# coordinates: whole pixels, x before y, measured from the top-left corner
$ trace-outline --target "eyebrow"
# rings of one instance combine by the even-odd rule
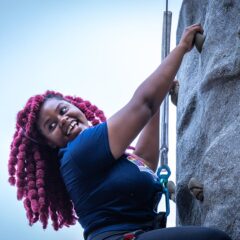
[[[55,109],[55,112],[58,112],[60,107],[61,107],[61,105],[65,104],[62,102],[60,102]],[[43,127],[46,128],[46,126],[50,121],[52,119],[49,118],[44,122]]]

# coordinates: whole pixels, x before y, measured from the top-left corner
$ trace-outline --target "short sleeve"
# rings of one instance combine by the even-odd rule
[[[101,171],[110,167],[114,162],[114,158],[112,154],[109,146],[107,126],[106,122],[102,123],[97,125],[98,126],[91,127],[85,130],[80,134],[72,141],[68,145],[66,148],[60,150],[60,155],[62,155],[61,164],[67,163],[67,161],[73,162],[81,169],[87,173],[91,170],[91,172],[95,171]]]

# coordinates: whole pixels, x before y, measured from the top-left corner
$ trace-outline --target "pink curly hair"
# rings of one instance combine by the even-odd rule
[[[56,230],[64,226],[75,225],[77,218],[72,203],[69,197],[61,177],[58,163],[57,150],[51,148],[44,143],[44,138],[39,130],[37,126],[37,121],[40,108],[45,101],[50,98],[56,98],[66,100],[80,109],[85,115],[92,125],[96,125],[106,120],[104,113],[88,101],[85,101],[78,97],[66,96],[54,91],[48,91],[41,95],[37,95],[30,98],[23,109],[17,113],[17,118],[16,129],[10,149],[10,155],[8,165],[9,179],[10,185],[17,185],[17,199],[22,200],[26,211],[26,215],[31,225],[40,220],[44,229],[47,227],[49,217],[51,218],[53,228]]]

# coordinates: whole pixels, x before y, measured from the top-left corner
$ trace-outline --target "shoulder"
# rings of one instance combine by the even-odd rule
[[[103,166],[108,163],[113,162],[114,159],[110,150],[108,138],[107,124],[105,122],[89,128],[85,130],[81,133],[64,148],[60,149],[59,153],[59,157],[62,164],[60,165],[65,164],[71,160],[78,164],[80,166],[84,166],[85,168],[88,166],[92,168],[93,165],[99,165]]]
[[[94,142],[98,141],[98,139],[106,136],[107,134],[107,128],[106,123],[102,123],[95,126],[91,127],[90,127],[86,129],[82,132],[74,139],[68,143],[66,147],[61,148],[59,151],[59,157],[61,157],[67,153],[68,153],[75,150],[75,148],[81,148],[83,149],[90,144],[94,144]]]

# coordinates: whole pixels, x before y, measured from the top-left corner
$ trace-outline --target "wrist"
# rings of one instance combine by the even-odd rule
[[[188,52],[189,50],[188,46],[185,44],[180,42],[177,46],[177,48],[181,50],[184,54]]]

